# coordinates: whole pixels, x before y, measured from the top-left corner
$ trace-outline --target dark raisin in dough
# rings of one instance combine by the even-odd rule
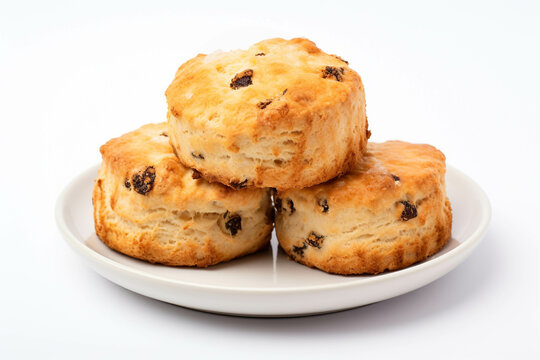
[[[235,236],[238,232],[238,231],[242,229],[241,224],[241,218],[238,214],[234,214],[229,217],[229,218],[225,223],[225,228],[229,231],[232,236]],[[227,213],[224,215],[227,215],[228,211]]]
[[[244,87],[246,87],[253,84],[252,83],[253,70],[249,69],[247,69],[235,75],[235,77],[231,80],[230,87],[235,90]]]
[[[278,197],[276,197],[274,201],[274,205],[278,214],[282,214],[281,213],[283,209],[282,206],[282,199]]]
[[[304,242],[303,246],[299,247],[300,246],[295,246],[293,245],[292,251],[297,254],[299,254],[302,258],[304,255],[304,250],[308,249],[307,248],[307,246]]]
[[[370,130],[366,130],[366,137],[368,140],[371,136],[371,131]]]
[[[401,220],[406,221],[407,221],[416,217],[417,217],[417,210],[415,206],[411,204],[407,201],[400,201],[400,203],[404,205],[404,209],[401,214]]]
[[[324,240],[324,236],[316,234],[315,232],[311,232],[306,240],[307,244],[313,247],[320,249],[323,241]]]
[[[165,132],[163,132],[159,135],[161,136],[168,137],[168,134]]]
[[[240,182],[231,182],[230,185],[232,187],[235,189],[242,189],[247,187],[247,184],[248,180],[246,179]]]
[[[192,157],[203,160],[205,159],[204,155],[203,155],[200,153],[191,152]]]
[[[124,184],[127,189],[131,190],[131,184],[128,178],[125,178],[125,180]]]
[[[261,109],[265,109],[268,105],[272,103],[273,100],[271,99],[267,99],[267,100],[259,102],[258,104],[257,102],[257,107]]]
[[[323,213],[327,213],[329,209],[329,207],[326,199],[320,199],[318,200],[318,204],[321,208],[322,206],[322,211]]]
[[[391,176],[394,180],[395,181],[400,181],[400,179],[397,175],[391,174]]]
[[[288,203],[291,215],[292,214],[293,214],[296,210],[294,206],[294,202],[290,199],[288,199],[287,203]]]
[[[265,56],[266,54],[262,52],[260,53],[255,54],[255,56]]]
[[[285,89],[282,93],[282,95],[285,95],[287,93],[288,89],[289,88]]]
[[[142,172],[133,175],[132,180],[133,187],[136,192],[142,195],[145,195],[152,190],[156,176],[156,172],[154,166],[149,166]]]
[[[323,69],[322,74],[323,72],[322,77],[325,78],[329,78],[333,77],[338,81],[342,81],[344,72],[344,68],[340,67],[338,68],[330,66],[327,66]]]

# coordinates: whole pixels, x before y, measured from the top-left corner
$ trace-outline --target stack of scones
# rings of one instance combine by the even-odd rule
[[[167,122],[147,125],[111,140],[100,148],[103,159],[93,191],[95,232],[107,246],[132,257],[168,265],[205,267],[255,252],[268,244],[274,227],[281,247],[294,261],[335,274],[372,274],[403,268],[436,253],[450,239],[452,215],[445,188],[445,156],[434,147],[397,141],[378,143],[367,142],[369,137],[364,88],[360,76],[339,56],[326,54],[308,40],[299,38],[290,40],[272,39],[259,42],[248,49],[199,55],[181,65],[166,92],[168,107]]]

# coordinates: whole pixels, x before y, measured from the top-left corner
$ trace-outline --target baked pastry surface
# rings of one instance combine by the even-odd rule
[[[337,56],[324,53],[309,40],[299,38],[291,40],[271,39],[252,45],[249,49],[200,55],[181,65],[167,91],[169,133],[178,157],[186,166],[197,169],[208,181],[217,181],[234,188],[254,187],[271,187],[283,190],[311,186],[331,179],[348,171],[362,156],[369,134],[365,108],[365,94],[360,76],[348,66],[348,62]]]
[[[278,192],[275,197],[276,217],[276,233],[281,247],[294,260],[311,267],[316,267],[327,272],[341,274],[375,274],[388,270],[400,269],[422,260],[440,250],[451,236],[452,212],[445,188],[445,156],[431,145],[420,145],[397,141],[389,141],[384,143],[369,143],[366,154],[349,173],[332,181],[305,189]]]
[[[182,165],[174,154],[169,142],[166,123],[146,125],[134,131],[109,141],[100,148],[103,159],[93,191],[94,216],[96,233],[103,242],[111,248],[130,256],[156,263],[204,267],[257,251],[268,243],[271,234],[273,213],[269,191],[265,189],[254,189],[234,190],[220,184],[211,184],[202,179],[197,179],[198,173]]]

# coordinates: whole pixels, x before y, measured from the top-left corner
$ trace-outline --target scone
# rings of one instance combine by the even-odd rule
[[[344,173],[361,158],[369,135],[366,115],[364,90],[360,76],[348,66],[348,62],[337,56],[324,53],[309,40],[300,38],[291,40],[271,39],[257,43],[248,49],[199,55],[182,65],[167,90],[169,134],[178,157],[188,167],[197,169],[207,180],[220,182],[234,188],[257,187],[271,187],[279,189],[296,189],[321,183]]]
[[[275,199],[276,213],[276,232],[280,245],[291,258],[303,264],[336,274],[375,274],[388,270],[400,269],[419,261],[437,252],[450,239],[452,218],[451,207],[445,191],[445,156],[432,146],[413,144],[397,141],[370,143],[365,156],[348,174],[330,182],[302,190],[278,192]]]
[[[113,249],[130,256],[156,263],[204,267],[257,251],[268,243],[273,226],[272,221],[273,212],[269,190],[255,189],[234,190],[220,184],[211,184],[199,178],[198,173],[182,165],[174,154],[169,143],[166,123],[146,125],[137,130],[111,140],[100,148],[103,159],[93,191],[94,216],[96,233],[103,242]]]

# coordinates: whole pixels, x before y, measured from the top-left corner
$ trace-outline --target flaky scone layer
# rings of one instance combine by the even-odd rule
[[[326,54],[307,39],[271,39],[257,43],[248,49],[199,55],[181,66],[167,91],[169,131],[171,141],[182,163],[201,172],[207,180],[220,182],[234,188],[254,187],[271,187],[279,189],[296,189],[321,183],[346,172],[361,158],[369,136],[365,107],[365,94],[360,76],[340,57]]]
[[[445,156],[432,146],[413,144],[397,141],[382,143],[369,143],[366,154],[349,173],[335,180],[309,188],[278,192],[275,197],[276,215],[276,232],[280,245],[288,255],[296,261],[311,267],[316,267],[327,272],[341,274],[374,274],[389,270],[400,269],[422,260],[440,250],[450,237],[452,220],[451,205],[446,195],[445,182]]]
[[[272,229],[272,211],[269,190],[259,189],[233,190],[220,184],[211,184],[202,179],[196,179],[198,174],[183,166],[174,154],[169,142],[166,123],[146,125],[137,130],[111,140],[101,147],[103,161],[96,180],[93,193],[94,215],[96,233],[106,245],[127,255],[155,263],[204,267],[257,251],[268,243]]]

